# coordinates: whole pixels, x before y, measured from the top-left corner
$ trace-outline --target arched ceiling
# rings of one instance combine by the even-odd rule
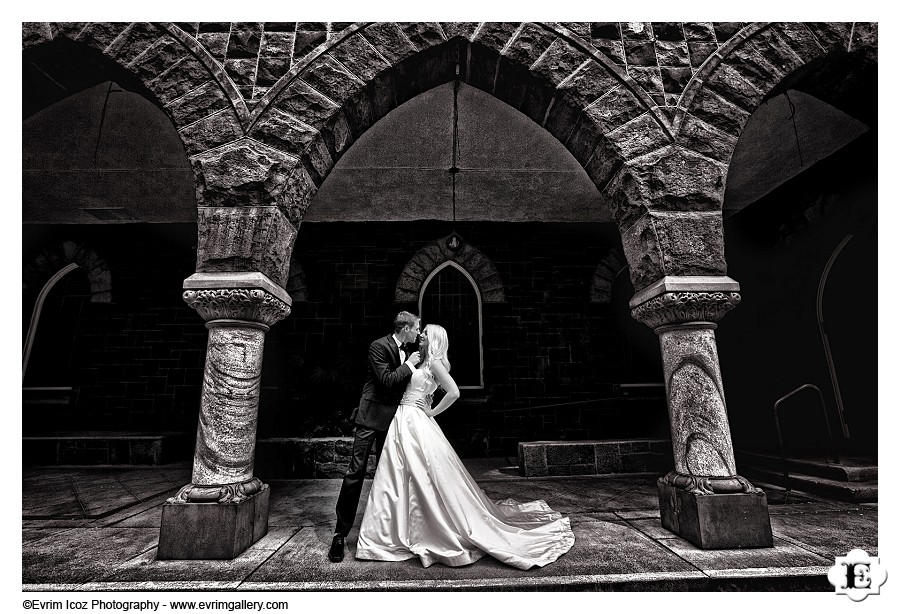
[[[786,90],[783,94],[769,99],[761,104],[747,122],[732,157],[727,180],[723,211],[726,217],[755,202],[777,187],[838,150],[868,130],[865,124],[811,95],[797,90]]]
[[[470,221],[488,220],[503,221],[606,222],[612,220],[597,190],[581,166],[554,137],[523,114],[490,95],[460,83],[457,101],[457,140],[455,200],[456,219]],[[434,88],[395,109],[364,134],[338,162],[311,202],[304,221],[346,220],[353,221],[430,219],[449,220],[453,218],[454,188],[450,170],[454,159],[454,84],[448,83]]]
[[[107,81],[78,92],[31,115],[23,122],[23,223],[32,223],[173,222],[197,222],[194,176],[180,139],[166,114],[143,96],[123,89],[113,82]]]
[[[23,166],[23,222],[28,223],[196,222],[195,184],[184,148],[168,117],[130,82],[127,90],[108,80],[94,84],[109,75],[105,67],[83,58],[76,63],[83,71],[64,82],[56,78],[69,73],[62,54],[26,57],[31,77],[24,79]],[[458,149],[456,183],[456,215],[459,220],[598,222],[611,220],[596,188],[566,149],[529,118],[480,90],[461,83],[458,95]],[[454,114],[452,82],[430,90],[392,111],[361,137],[340,160],[312,202],[306,221],[347,220],[452,219],[454,186],[448,170],[452,163]],[[797,76],[762,104],[748,122],[732,158],[726,187],[724,215],[731,215],[861,135],[874,120],[870,93],[875,91],[874,77],[849,79],[859,72],[818,70]],[[52,74],[53,87],[39,86],[36,74]],[[818,84],[823,73],[840,86],[827,88]]]

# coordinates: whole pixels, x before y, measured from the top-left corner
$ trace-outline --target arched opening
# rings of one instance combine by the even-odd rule
[[[446,329],[453,345],[452,375],[460,389],[483,389],[482,308],[481,295],[475,282],[467,271],[454,262],[448,261],[436,268],[423,283],[419,297],[419,314],[424,325],[431,323],[438,324]]]
[[[100,431],[111,437],[124,433],[190,433],[195,432],[207,331],[197,327],[196,314],[184,305],[179,292],[183,280],[196,270],[197,208],[193,173],[181,137],[153,94],[130,72],[86,45],[61,38],[26,50],[23,54],[23,256],[26,288],[23,315],[25,328],[38,291],[53,272],[73,261],[81,268],[69,274],[54,288],[44,306],[24,387],[59,386],[58,378],[32,382],[41,372],[43,340],[55,318],[70,322],[70,328],[56,334],[50,345],[61,364],[68,360],[63,386],[78,390],[66,407],[66,420],[45,420],[35,428],[69,438]],[[128,455],[113,458],[115,444],[96,457],[91,445],[64,446],[74,455],[65,458],[44,456],[51,446],[31,441],[25,455],[28,464],[128,462]],[[61,302],[53,298],[59,292],[69,292]],[[37,416],[29,410],[26,396],[25,416]],[[76,319],[73,314],[77,300],[81,306]],[[170,458],[164,444],[163,458]]]
[[[76,343],[90,302],[90,284],[84,270],[71,263],[61,269],[46,283],[32,303],[33,308],[26,317],[27,327],[23,352],[23,433],[27,435],[56,430],[78,428],[79,418],[75,408],[79,387],[78,366],[83,356]]]
[[[309,301],[292,305],[292,313],[267,334],[260,416],[260,437],[349,435],[353,430],[347,421],[365,378],[365,355],[369,342],[389,331],[391,319],[401,308],[421,312],[424,324],[435,322],[449,329],[454,378],[462,378],[463,394],[456,408],[439,419],[448,438],[462,455],[514,454],[521,439],[605,437],[610,424],[605,418],[623,409],[607,402],[623,379],[621,357],[610,305],[591,307],[589,288],[596,265],[618,241],[618,231],[594,183],[571,153],[545,129],[501,100],[465,83],[459,84],[454,102],[454,83],[445,83],[414,97],[383,117],[347,148],[313,198],[298,232],[292,257],[305,273]],[[297,375],[280,386],[269,366],[286,365]],[[463,247],[451,253],[445,242],[453,231],[463,239]],[[454,124],[456,128],[456,178],[449,173],[454,154]],[[331,390],[322,400],[315,389]],[[318,424],[300,424],[315,415]]]
[[[877,449],[877,325],[876,300],[862,297],[877,293],[877,126],[875,120],[877,78],[873,66],[846,52],[822,57],[785,78],[749,118],[730,165],[724,210],[729,275],[741,282],[742,304],[731,315],[733,327],[718,339],[735,448],[771,453],[778,451],[773,413],[774,401],[807,382],[821,388],[829,420],[842,453],[874,459]],[[782,402],[778,415],[787,455],[822,457],[831,448],[819,398],[815,393],[801,393]],[[834,263],[825,285],[823,311],[831,358],[825,348],[817,311],[818,288],[831,256],[849,234],[854,235]],[[849,428],[849,440],[842,435],[842,419]],[[838,390],[845,410],[839,411]]]
[[[74,263],[70,263],[65,266],[54,274],[47,282],[39,293],[32,310],[31,320],[27,322],[27,329],[24,335],[23,362],[22,368],[23,372],[23,382],[28,367],[34,340],[36,336],[41,314],[47,297],[55,285],[70,272],[79,267]]]

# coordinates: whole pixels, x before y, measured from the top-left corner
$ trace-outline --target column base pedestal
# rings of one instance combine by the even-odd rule
[[[264,485],[260,491],[238,502],[219,503],[175,502],[166,502],[163,506],[157,560],[220,559],[234,559],[268,533],[269,489]]]
[[[694,494],[669,484],[661,477],[657,483],[662,527],[704,549],[756,548],[773,547],[773,538],[765,493]]]

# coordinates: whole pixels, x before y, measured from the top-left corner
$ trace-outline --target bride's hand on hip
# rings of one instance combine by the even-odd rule
[[[427,415],[432,416],[431,407],[433,400],[432,395],[428,394],[423,398],[417,399],[415,403],[417,407],[421,410]]]

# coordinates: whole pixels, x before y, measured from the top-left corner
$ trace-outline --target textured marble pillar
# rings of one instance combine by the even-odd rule
[[[705,548],[772,546],[771,530],[764,493],[738,474],[735,464],[715,337],[716,323],[740,302],[739,285],[728,277],[666,277],[637,293],[631,301],[633,317],[651,327],[659,335],[670,422],[675,469],[659,481],[661,520],[664,527]]]
[[[265,534],[267,529],[268,487],[253,475],[262,362],[265,335],[271,325],[289,315],[291,300],[287,293],[261,273],[198,273],[185,280],[183,299],[205,319],[209,334],[191,483],[185,486],[164,505],[158,558],[232,558]]]

